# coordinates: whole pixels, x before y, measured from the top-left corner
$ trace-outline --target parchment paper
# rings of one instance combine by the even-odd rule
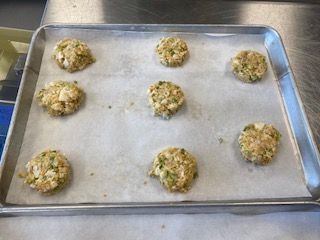
[[[300,197],[310,196],[304,182],[299,156],[292,141],[283,109],[279,90],[269,62],[269,69],[263,80],[255,84],[245,84],[235,78],[230,69],[230,58],[243,49],[253,49],[267,55],[262,36],[246,35],[231,35],[123,32],[59,29],[46,31],[46,46],[36,90],[41,89],[46,83],[56,80],[76,81],[86,92],[86,101],[77,113],[64,117],[51,117],[34,101],[32,105],[22,146],[16,169],[7,198],[7,202],[23,204],[107,202],[133,202],[197,200],[221,200],[263,198]],[[17,176],[27,162],[35,155],[48,148],[61,150],[72,164],[73,174],[71,184],[60,193],[50,197],[41,195],[24,184]],[[199,175],[188,194],[169,193],[162,187],[157,179],[150,178],[147,174],[156,153],[169,146],[184,147],[197,158]],[[242,160],[237,142],[241,130],[246,124],[261,121],[272,124],[281,131],[282,137],[278,154],[270,165],[261,167],[253,165]],[[158,80],[170,80],[182,87],[186,97],[186,104],[171,120],[165,120],[153,116],[147,100],[147,87]],[[98,61],[82,71],[71,74],[60,69],[50,57],[55,43],[63,37],[74,37],[84,40],[88,44]],[[190,56],[182,67],[170,68],[160,65],[154,51],[155,46],[161,36],[179,36],[187,42],[190,52]],[[223,138],[220,144],[218,138]]]

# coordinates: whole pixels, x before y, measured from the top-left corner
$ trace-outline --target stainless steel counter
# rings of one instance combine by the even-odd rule
[[[44,10],[46,4],[46,0],[27,0],[29,1],[21,0],[11,0],[9,1],[0,1],[0,23],[1,27],[17,28],[22,29],[35,30],[39,25],[41,21]]]
[[[262,24],[269,25],[277,29],[283,38],[307,114],[318,143],[320,143],[320,124],[318,118],[320,111],[319,97],[320,89],[320,68],[316,65],[320,59],[320,5],[316,5],[269,3],[220,2],[204,1],[191,3],[191,1],[167,0],[154,1],[128,0],[49,0],[42,24],[63,22],[67,23],[214,23],[237,24]],[[205,239],[232,239],[319,239],[319,229],[320,217],[319,213],[302,212],[304,213],[277,213],[255,216],[239,216],[227,214],[203,215],[164,215],[142,216],[88,216],[66,217],[36,217],[0,218],[1,239],[19,239],[33,238],[40,235],[48,239],[83,239],[87,238],[96,239],[104,239],[108,237],[114,239],[124,239],[128,238],[143,239],[151,235],[156,238],[179,239],[194,239],[200,236]]]
[[[164,0],[159,1],[127,0],[108,0],[104,1],[100,0],[83,1],[69,0],[49,0],[44,15],[42,24],[55,23],[160,23],[167,23],[224,24],[260,24],[272,26],[279,32],[282,37],[295,77],[302,100],[317,144],[320,144],[320,67],[316,65],[320,62],[320,4],[286,3],[275,3],[240,1],[192,1]]]
[[[88,239],[101,240],[110,239],[114,240],[133,239],[141,240],[146,239],[168,239],[173,240],[177,239],[190,240],[198,239],[205,240],[271,240],[269,239],[294,240],[300,239],[307,240],[319,240],[320,232],[320,213],[294,213],[290,213],[255,215],[249,216],[225,214],[203,215],[140,215],[122,216],[118,215],[100,216],[85,216],[43,217],[36,217],[0,218],[1,240],[39,239],[54,240],[60,239],[67,240],[77,240]]]

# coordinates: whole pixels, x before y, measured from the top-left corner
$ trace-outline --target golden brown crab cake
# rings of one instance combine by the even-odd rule
[[[266,57],[263,55],[255,51],[247,50],[246,51],[242,51],[237,54],[231,61],[232,61],[232,68],[233,72],[238,78],[244,82],[249,83],[251,83],[262,79],[263,76],[267,70],[267,66]]]
[[[46,85],[44,89],[42,89],[38,92],[36,97],[39,102],[39,105],[46,108],[49,114],[53,116],[57,116],[70,114],[76,111],[79,107],[84,97],[84,93],[82,89],[78,87],[76,83],[74,83],[63,81],[54,81]]]
[[[69,72],[73,72],[76,71],[81,70],[91,63],[95,62],[95,59],[86,43],[85,43],[77,39],[66,38],[59,41],[54,48],[53,52],[52,57],[56,62],[60,68],[65,69]]]
[[[57,192],[63,189],[69,181],[71,173],[71,168],[68,162],[66,157],[58,151],[54,150],[46,150],[33,158],[26,164],[27,172],[25,175],[24,183],[28,184],[32,188],[42,193],[52,194]]]
[[[273,158],[277,151],[281,136],[280,132],[274,127],[272,125],[263,123],[254,123],[246,126],[241,133],[238,140],[240,146],[240,150],[244,159],[253,162],[254,164],[265,165],[271,162]]]
[[[162,37],[156,47],[156,51],[159,57],[161,63],[166,66],[173,67],[182,65],[182,64],[186,57],[188,53],[188,49],[187,45],[182,39],[173,37]]]
[[[184,102],[184,94],[181,88],[177,85],[169,81],[160,81],[148,87],[149,102],[153,110],[155,115],[161,116],[165,119],[168,119],[177,112]]]
[[[189,152],[182,148],[169,147],[158,154],[154,159],[152,168],[149,172],[149,176],[159,177],[160,183],[166,187],[168,191],[173,192],[187,192],[191,187],[193,180],[197,174],[197,165],[196,160]]]

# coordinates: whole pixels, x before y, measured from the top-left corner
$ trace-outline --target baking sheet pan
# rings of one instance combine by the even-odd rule
[[[17,145],[13,135],[10,143],[21,150],[16,154],[16,165],[5,203],[23,205],[97,203],[140,203],[177,203],[185,201],[197,202],[218,201],[225,202],[234,200],[248,202],[254,199],[258,201],[295,198],[308,199],[317,196],[316,186],[320,183],[310,184],[305,161],[317,163],[318,153],[313,149],[313,155],[307,159],[304,153],[307,147],[313,147],[313,143],[306,120],[305,126],[295,125],[296,118],[287,109],[297,108],[303,118],[303,110],[301,106],[293,106],[286,100],[285,91],[294,84],[280,40],[272,30],[262,27],[247,27],[245,32],[239,31],[241,27],[193,26],[101,26],[47,26],[40,29],[34,39],[34,46],[29,59],[28,67],[37,78],[24,84],[20,94],[29,99],[29,110],[23,116],[29,120],[22,122],[25,126],[24,136],[20,133],[19,139],[21,143]],[[29,159],[36,153],[49,148],[58,149],[65,153],[73,167],[73,176],[71,184],[61,193],[45,198],[29,188],[17,176]],[[192,188],[187,194],[167,193],[155,179],[150,179],[147,175],[154,155],[167,146],[177,146],[186,148],[195,155],[198,161],[199,175]],[[270,166],[256,167],[242,160],[237,144],[237,138],[243,126],[254,121],[263,121],[275,125],[282,134],[281,146],[274,162]],[[50,118],[36,103],[33,95],[48,82],[60,79],[71,81],[76,80],[86,93],[85,103],[76,114],[61,118]],[[50,57],[54,45],[59,39],[70,36],[81,39],[87,42],[98,61],[83,71],[71,74],[59,69]],[[147,102],[146,91],[149,85],[160,80],[170,80],[180,85],[186,96],[186,104],[177,115],[168,121],[153,116]],[[235,79],[230,70],[230,58],[242,49],[254,49],[269,56],[268,64],[269,70],[264,79],[256,84],[245,84]],[[161,36],[179,36],[187,42],[190,52],[190,56],[181,68],[167,68],[159,64],[154,52],[155,45]],[[298,138],[307,135],[311,145],[305,142],[302,147]],[[280,56],[274,56],[275,47],[283,51]],[[4,177],[8,172],[2,174],[2,189],[6,190]],[[289,75],[291,81],[286,86],[281,85]],[[18,126],[19,116],[14,124]],[[11,174],[15,164],[11,164]],[[296,134],[296,128],[301,135]],[[219,138],[224,139],[221,144]]]

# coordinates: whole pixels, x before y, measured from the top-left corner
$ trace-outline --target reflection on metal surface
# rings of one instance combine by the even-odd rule
[[[59,0],[57,1],[48,1],[47,5],[47,9],[43,19],[43,23],[46,23],[47,21],[54,22],[62,22],[79,23],[77,22],[85,23],[104,22],[105,20],[104,1],[95,0],[89,1],[90,0],[83,1],[79,1],[73,0],[67,1]],[[47,14],[48,12],[52,12],[50,19],[50,21]]]

